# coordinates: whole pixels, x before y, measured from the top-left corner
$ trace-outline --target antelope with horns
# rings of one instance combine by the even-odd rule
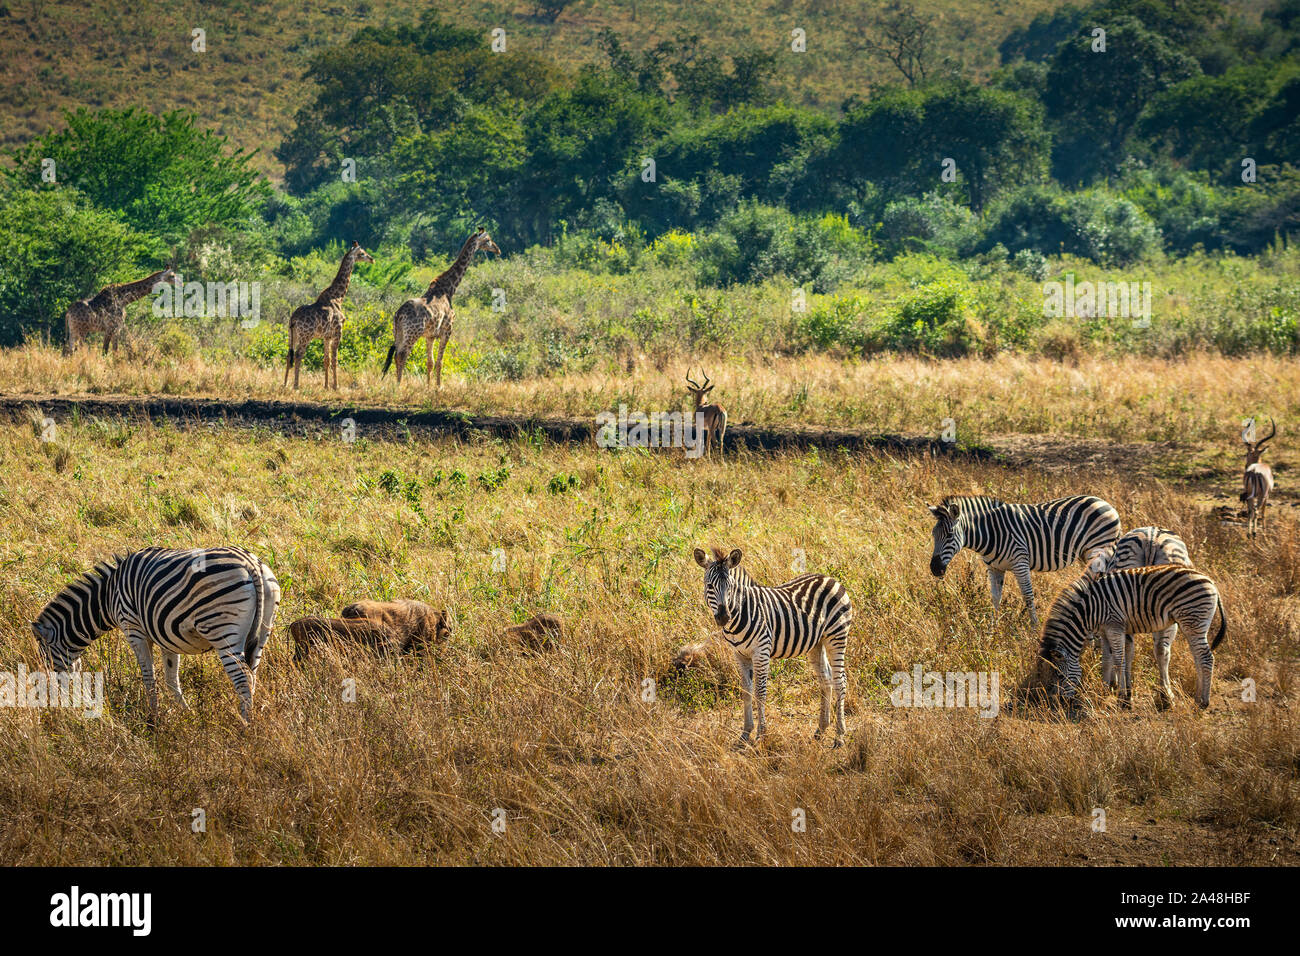
[[[694,399],[695,421],[700,422],[702,418],[704,453],[708,454],[715,441],[720,457],[723,451],[723,443],[727,422],[727,414],[724,407],[716,403],[704,404],[705,397],[715,388],[702,368],[703,385],[698,384],[689,376],[689,367],[686,379],[688,383],[688,391]]]
[[[1243,442],[1246,446],[1246,465],[1243,477],[1243,491],[1239,498],[1247,505],[1248,525],[1248,533],[1251,538],[1255,538],[1258,527],[1264,523],[1264,509],[1274,484],[1271,468],[1259,461],[1267,442],[1275,436],[1277,431],[1275,422],[1270,418],[1271,430],[1269,436],[1251,443],[1243,434]]]

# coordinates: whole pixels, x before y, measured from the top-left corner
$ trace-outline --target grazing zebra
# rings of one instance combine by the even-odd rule
[[[1005,572],[1010,571],[1015,576],[1034,624],[1038,625],[1030,572],[1060,570],[1096,548],[1110,544],[1119,537],[1121,526],[1117,509],[1099,497],[1079,495],[1037,504],[1012,504],[987,496],[947,496],[940,505],[929,507],[937,522],[933,530],[934,548],[930,566],[933,575],[942,578],[953,558],[965,547],[981,555],[987,569],[994,610],[999,608]]]
[[[1085,574],[1091,578],[1107,573],[1125,569],[1173,564],[1188,567],[1192,566],[1185,542],[1177,535],[1165,529],[1149,526],[1131,530],[1122,535],[1112,546],[1095,549],[1088,555],[1089,564]],[[1108,643],[1103,642],[1099,634],[1095,633],[1091,637],[1091,642],[1102,655],[1102,675],[1107,685],[1113,688],[1117,686],[1118,681]],[[1172,625],[1153,637],[1158,645],[1163,645],[1166,655],[1176,635],[1177,625]],[[1132,684],[1131,668],[1133,655],[1131,634],[1126,634],[1124,663],[1129,685]],[[1156,657],[1160,658],[1162,651],[1157,646]]]
[[[1208,708],[1215,649],[1226,633],[1226,618],[1218,591],[1209,576],[1178,564],[1120,570],[1093,578],[1082,577],[1062,593],[1053,606],[1044,627],[1040,650],[1040,677],[1058,694],[1069,699],[1077,692],[1080,682],[1080,652],[1090,633],[1102,632],[1114,660],[1125,654],[1125,635],[1152,632],[1161,685],[1160,709],[1172,704],[1173,694],[1169,679],[1169,643],[1162,643],[1160,633],[1174,625],[1180,626],[1196,661],[1198,672],[1197,703]],[[1122,706],[1129,706],[1131,695],[1128,660],[1119,670],[1119,689]],[[1221,624],[1211,644],[1207,639],[1217,608]]]
[[[77,669],[82,653],[91,642],[116,626],[125,633],[139,662],[153,720],[158,712],[152,645],[156,643],[162,648],[165,684],[183,707],[187,706],[179,684],[178,655],[216,651],[240,698],[241,716],[249,720],[258,662],[271,630],[280,595],[279,584],[270,569],[250,552],[234,546],[184,550],[148,548],[101,562],[66,587],[41,612],[31,626],[46,657],[56,670]]]
[[[1248,517],[1248,533],[1251,538],[1255,538],[1258,527],[1264,523],[1264,510],[1274,484],[1271,468],[1259,461],[1264,449],[1265,444],[1275,436],[1277,431],[1275,423],[1270,419],[1272,429],[1269,435],[1254,443],[1242,440],[1247,445],[1246,466],[1243,476],[1243,491],[1239,499],[1246,504]]]
[[[820,740],[830,722],[833,681],[836,705],[836,748],[845,732],[844,704],[847,687],[845,653],[853,612],[848,593],[836,578],[818,574],[805,574],[778,586],[759,586],[739,565],[743,554],[738,548],[728,553],[714,547],[711,561],[703,549],[695,548],[694,559],[705,571],[705,600],[728,643],[735,649],[741,673],[744,699],[744,728],[740,742],[747,742],[754,728],[753,705],[757,697],[757,741],[765,734],[765,703],[770,661],[807,653],[822,689],[819,727],[814,737]]]

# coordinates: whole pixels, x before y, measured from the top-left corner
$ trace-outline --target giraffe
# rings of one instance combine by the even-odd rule
[[[409,299],[400,306],[394,317],[394,344],[390,349],[382,372],[385,376],[396,356],[396,377],[400,385],[408,355],[420,338],[424,336],[430,353],[436,337],[439,343],[435,362],[426,357],[426,383],[436,375],[436,388],[440,389],[443,357],[451,333],[454,314],[450,301],[476,251],[481,250],[501,255],[500,250],[481,226],[465,243],[455,261],[433,281],[422,296]]]
[[[170,282],[175,274],[171,266],[134,282],[105,286],[93,298],[72,302],[65,314],[66,340],[63,351],[65,355],[70,355],[81,341],[93,332],[102,332],[104,336],[104,355],[108,354],[115,338],[119,336],[125,325],[126,306],[149,294],[156,284]]]
[[[333,388],[337,390],[337,358],[344,320],[341,304],[347,290],[355,261],[374,262],[374,258],[354,241],[343,257],[335,278],[313,303],[296,308],[289,319],[289,344],[284,382],[287,388],[290,367],[293,371],[294,389],[298,390],[301,362],[307,346],[318,336],[323,339],[325,353],[325,385],[330,388],[331,368],[333,372]]]

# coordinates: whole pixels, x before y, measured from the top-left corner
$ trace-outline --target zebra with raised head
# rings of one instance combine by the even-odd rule
[[[1126,531],[1113,545],[1095,549],[1088,554],[1087,576],[1093,578],[1105,573],[1132,568],[1166,565],[1192,566],[1186,544],[1179,536],[1168,530],[1151,526]],[[1099,634],[1094,633],[1090,641],[1102,655],[1102,673],[1105,683],[1114,689],[1118,683],[1114,662],[1108,644],[1102,640]],[[1156,659],[1167,656],[1177,631],[1176,624],[1154,635]],[[1124,663],[1129,685],[1132,684],[1131,668],[1133,655],[1131,634],[1126,634]]]
[[[1161,686],[1160,709],[1172,705],[1173,693],[1169,678],[1169,645],[1161,643],[1157,633],[1178,625],[1192,652],[1198,669],[1197,700],[1200,707],[1208,708],[1214,661],[1213,652],[1226,633],[1226,617],[1217,588],[1207,575],[1179,564],[1128,569],[1080,579],[1064,591],[1053,606],[1045,623],[1039,653],[1039,676],[1057,695],[1070,700],[1077,692],[1081,681],[1080,651],[1091,633],[1100,632],[1116,661],[1126,655],[1125,635],[1140,633],[1156,633],[1155,648]],[[1119,691],[1122,704],[1127,707],[1131,698],[1130,666],[1119,667]],[[1221,622],[1212,643],[1207,639],[1217,609]]]
[[[255,555],[239,547],[173,550],[154,547],[105,560],[74,581],[48,603],[31,626],[44,655],[56,671],[78,670],[82,653],[97,638],[117,626],[126,636],[139,662],[150,709],[150,721],[156,718],[158,699],[154,675],[153,644],[162,648],[165,685],[183,708],[186,704],[179,682],[179,655],[215,651],[240,698],[241,716],[250,720],[256,672],[281,595],[274,573]]]
[[[1094,549],[1108,545],[1118,539],[1121,529],[1119,514],[1113,506],[1098,497],[1077,495],[1037,504],[1011,504],[989,496],[947,496],[940,505],[928,508],[937,521],[932,533],[934,546],[930,566],[933,575],[942,578],[953,558],[965,547],[980,555],[987,569],[994,610],[999,609],[1005,572],[1010,571],[1016,579],[1036,628],[1038,624],[1030,572],[1062,570]]]
[[[694,561],[705,570],[705,600],[726,641],[734,648],[741,673],[744,704],[744,729],[740,740],[747,743],[754,728],[755,700],[757,709],[757,741],[765,734],[765,700],[771,660],[807,654],[821,687],[821,712],[815,739],[821,739],[830,723],[832,688],[835,696],[836,734],[835,746],[840,747],[845,730],[844,705],[847,686],[845,655],[853,611],[847,591],[836,578],[818,574],[804,574],[778,586],[760,586],[740,566],[742,551],[713,548],[711,558],[701,548],[694,549]]]

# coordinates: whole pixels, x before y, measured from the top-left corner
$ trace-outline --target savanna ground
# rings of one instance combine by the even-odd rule
[[[1243,415],[1275,414],[1284,429],[1271,459],[1286,493],[1297,373],[1285,359],[1081,357],[1073,365],[1009,356],[936,363],[904,358],[844,363],[817,358],[711,368],[735,420],[933,434],[945,416],[958,422],[959,445],[1013,448],[1034,441],[1064,450],[1050,462],[1009,454],[1003,463],[806,450],[758,454],[738,448],[723,462],[514,439],[463,440],[365,431],[349,444],[331,427],[185,425],[128,418],[59,420],[52,442],[20,414],[0,427],[0,566],[4,567],[0,671],[38,660],[27,622],[71,578],[108,553],[147,545],[245,544],[271,563],[285,592],[263,664],[251,731],[240,725],[230,684],[212,656],[184,659],[181,677],[192,711],[182,713],[164,696],[158,729],[148,730],[137,664],[120,634],[105,635],[88,653],[87,668],[106,672],[106,716],[0,712],[0,860],[13,863],[965,864],[1300,864],[1300,737],[1295,708],[1300,599],[1297,515],[1285,494],[1255,543],[1212,508],[1235,503]],[[947,493],[983,493],[1034,501],[1086,490],[1116,503],[1127,528],[1153,523],[1177,530],[1221,589],[1229,618],[1208,713],[1194,708],[1195,672],[1181,640],[1173,653],[1176,708],[1156,712],[1150,642],[1139,641],[1134,710],[1119,712],[1086,657],[1089,715],[1072,720],[1021,699],[1038,642],[1013,586],[995,616],[978,559],[962,556],[942,582],[929,576],[929,504]],[[738,683],[727,653],[705,669],[673,674],[673,651],[713,634],[691,548],[712,543],[743,548],[750,572],[766,583],[790,578],[796,556],[844,581],[857,609],[849,657],[849,739],[840,751],[812,740],[818,689],[804,659],[776,664],[769,694],[769,738],[760,750],[733,750],[740,726]],[[0,389],[6,395],[150,393],[171,376],[176,394],[278,397],[279,377],[256,365],[144,364],[30,347],[0,354]],[[284,625],[305,614],[332,614],[352,599],[401,595],[449,610],[454,637],[420,660],[378,661],[328,650],[303,667],[293,665]],[[622,377],[608,372],[497,384],[450,379],[439,407],[581,415],[606,407],[682,408],[677,371],[644,364]],[[892,673],[924,669],[1000,673],[1001,715],[893,708],[888,695]],[[368,371],[343,375],[340,397],[308,384],[306,399],[379,404],[428,402],[422,380],[397,388]],[[499,632],[542,608],[563,614],[571,632],[556,651],[522,656]],[[1071,445],[1111,447],[1131,442],[1136,463],[1068,454]],[[1072,577],[1072,571],[1034,576],[1042,610]],[[207,832],[191,832],[193,810],[206,811]],[[1094,809],[1106,810],[1106,832],[1092,832]],[[806,812],[806,833],[791,829],[796,809]]]

